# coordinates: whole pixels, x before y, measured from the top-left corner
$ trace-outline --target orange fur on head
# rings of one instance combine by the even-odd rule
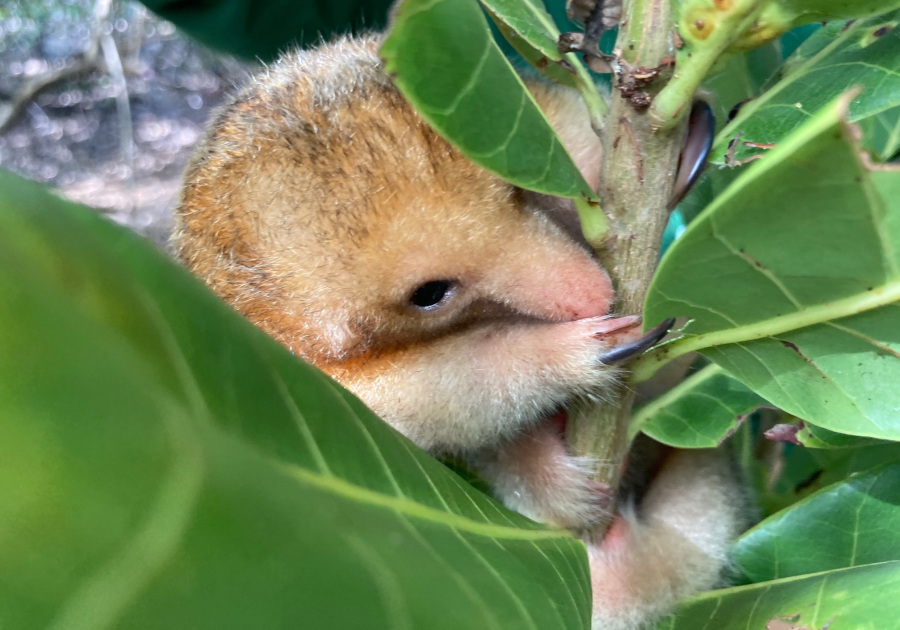
[[[420,369],[420,378],[409,379],[409,369],[397,376],[395,367],[422,365],[422,357],[443,353],[452,367],[471,345],[509,334],[511,321],[537,331],[540,325],[607,316],[614,295],[608,278],[589,253],[534,203],[540,196],[527,194],[470,162],[432,130],[406,102],[382,71],[374,40],[344,40],[320,51],[295,53],[267,71],[219,113],[207,142],[187,172],[174,245],[187,265],[259,327],[348,386],[386,419],[428,449],[460,452],[480,447],[485,440],[512,435],[566,399],[604,387],[610,376],[595,368],[601,347],[586,328],[576,337],[556,333],[558,346],[545,356],[566,353],[570,361],[544,378],[521,378],[535,362],[532,337],[495,344],[496,351],[472,359],[472,370],[490,375],[491,387],[460,406],[459,413],[486,412],[464,422],[477,430],[451,429],[459,415],[437,411],[448,405],[437,401],[433,410],[411,395],[400,406],[388,392],[403,377],[428,400],[440,401],[446,389],[474,386],[450,370]],[[578,122],[568,136],[578,152],[599,154],[599,142],[577,110],[581,101],[542,85],[536,92],[547,107]],[[453,289],[441,307],[426,312],[409,304],[415,288],[434,280],[452,281]],[[550,383],[568,370],[572,376]]]

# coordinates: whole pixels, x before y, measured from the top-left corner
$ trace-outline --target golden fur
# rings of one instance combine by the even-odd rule
[[[587,531],[610,507],[609,497],[587,476],[594,462],[572,457],[551,417],[558,410],[601,401],[617,372],[599,359],[631,333],[608,318],[614,295],[608,276],[567,226],[565,203],[519,190],[468,161],[423,122],[384,75],[376,53],[377,38],[339,41],[315,51],[293,53],[267,70],[220,111],[186,175],[173,245],[186,265],[257,326],[352,390],[384,419],[430,452],[460,454],[481,472],[508,506],[539,520]],[[600,541],[588,540],[594,593],[594,628],[637,629],[672,607],[675,598],[712,586],[718,580],[727,545],[741,524],[741,495],[721,457],[680,452],[666,464],[641,507],[642,518],[618,516],[609,536]],[[595,184],[601,152],[579,98],[571,92],[538,84],[529,86],[587,177]],[[450,290],[436,306],[422,309],[410,300],[417,288],[432,281],[449,281]]]

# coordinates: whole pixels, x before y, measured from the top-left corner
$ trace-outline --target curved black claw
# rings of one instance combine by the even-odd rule
[[[599,358],[603,364],[610,365],[620,363],[637,356],[641,354],[661,340],[669,331],[675,323],[675,318],[669,318],[651,330],[635,341],[615,348],[614,348]]]
[[[715,131],[715,119],[710,105],[704,101],[698,100],[693,103],[689,118],[687,135],[681,153],[672,195],[669,202],[669,209],[674,208],[684,197],[697,181],[705,166],[712,147]]]

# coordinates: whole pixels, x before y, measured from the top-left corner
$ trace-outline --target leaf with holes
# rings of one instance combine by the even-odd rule
[[[741,537],[734,547],[734,557],[742,572],[753,582],[759,582],[888,561],[900,561],[900,538],[892,534],[900,525],[900,463],[895,461],[826,488],[762,522]]]
[[[849,129],[840,120],[846,104],[837,101],[785,140],[767,159],[753,164],[689,226],[686,232],[667,253],[650,288],[646,304],[647,322],[678,315],[693,318],[686,337],[642,358],[635,367],[644,374],[661,358],[699,350],[768,401],[796,416],[833,431],[886,439],[900,439],[900,388],[894,387],[900,377],[900,169],[868,168],[858,154]]]
[[[663,395],[640,408],[633,416],[631,422],[631,433],[641,431],[660,442],[681,448],[709,448],[717,446],[736,429],[739,419],[766,402],[741,383],[727,374],[719,366],[711,365],[700,370]]]
[[[735,140],[734,158],[739,161],[755,155],[763,155],[767,151],[747,143],[767,145],[777,144],[840,94],[851,87],[858,87],[862,90],[850,103],[847,117],[850,122],[859,122],[900,107],[900,11],[886,15],[850,23],[832,22],[820,28],[804,42],[786,62],[779,76],[762,95],[744,105],[737,116],[717,134],[711,160],[722,164],[730,143]],[[865,146],[878,146],[881,131],[874,128]]]
[[[388,72],[402,92],[433,127],[476,163],[521,187],[539,192],[572,198],[596,199],[596,195],[585,181],[521,80],[492,39],[487,22],[476,0],[404,0],[395,12],[389,36],[380,50]]]
[[[508,628],[586,628],[591,609],[585,546],[566,533],[545,528],[499,506],[380,421],[350,394],[258,331],[151,246],[129,232],[10,175],[0,174],[0,513],[0,608],[5,626],[20,628],[281,628],[297,622],[313,628]]]

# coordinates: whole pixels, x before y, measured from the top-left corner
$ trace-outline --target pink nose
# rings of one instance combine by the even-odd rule
[[[553,321],[566,321],[607,315],[610,311],[614,297],[613,287],[607,273],[589,256],[585,253],[556,263],[549,261],[544,268],[534,269],[529,278],[528,287],[525,293],[526,308],[536,316]]]

